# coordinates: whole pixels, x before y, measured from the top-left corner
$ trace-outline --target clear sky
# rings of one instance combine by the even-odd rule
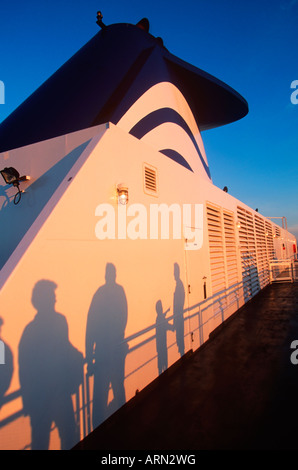
[[[0,105],[0,122],[93,36],[97,33],[96,12],[101,9],[105,25],[121,22],[136,23],[145,16],[150,20],[150,31],[153,35],[162,37],[165,45],[171,53],[221,79],[240,93],[249,103],[249,114],[241,120],[223,127],[202,133],[203,139],[214,184],[220,187],[228,186],[229,193],[266,216],[287,217],[288,229],[298,237],[298,104],[292,103],[291,97],[295,90],[291,86],[292,82],[298,79],[298,0],[252,0],[248,1],[224,0],[143,0],[50,0],[0,0],[0,79],[5,87],[5,103]]]

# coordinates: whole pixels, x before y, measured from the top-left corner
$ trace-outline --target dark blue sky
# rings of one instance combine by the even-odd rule
[[[286,216],[289,228],[298,238],[298,104],[291,103],[291,83],[298,78],[297,48],[298,44],[298,0],[256,0],[238,2],[230,0],[185,0],[181,2],[174,0],[129,1],[97,0],[54,0],[50,2],[41,0],[2,0],[0,8],[0,80],[5,84],[5,103],[0,105],[0,122],[8,115],[97,32],[96,11],[101,10],[106,24],[121,22],[136,23],[145,16],[150,20],[150,33],[163,38],[165,45],[171,53],[212,74],[237,90],[249,103],[249,114],[240,121],[202,134],[213,180],[218,187],[228,186],[229,193],[266,216]]]

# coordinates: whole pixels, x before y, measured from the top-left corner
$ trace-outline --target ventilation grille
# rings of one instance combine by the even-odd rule
[[[268,259],[269,261],[273,259],[274,257],[274,253],[273,234],[273,230],[271,222],[267,221],[265,221],[266,236],[267,252]]]
[[[207,204],[206,208],[208,231],[210,266],[212,296],[219,294],[218,300],[214,302],[214,315],[220,314],[223,320],[224,319],[226,308],[235,300],[232,291],[226,296],[227,289],[238,284],[238,262],[234,216],[232,212],[223,209],[217,206]]]
[[[144,164],[144,189],[145,193],[153,195],[157,195],[158,190],[157,179],[157,169],[146,164],[145,166]]]
[[[224,245],[224,242],[222,230],[221,215],[219,208],[213,206],[207,205],[207,212],[208,234],[209,241],[210,261],[212,292],[213,295],[218,292],[222,291],[226,288],[225,275]]]
[[[279,227],[275,227],[275,236],[277,237],[281,237],[281,231]]]
[[[237,252],[235,234],[235,228],[234,215],[225,211],[223,213],[225,244],[226,265],[227,283],[228,287],[229,287],[238,282]]]
[[[262,288],[269,283],[269,269],[267,255],[266,235],[265,226],[264,220],[260,217],[255,215],[255,232],[256,238],[257,258],[260,286]]]
[[[247,301],[260,290],[260,285],[257,266],[257,261],[255,237],[254,226],[254,221],[252,213],[241,207],[237,207],[237,215],[240,222],[239,237],[241,256],[242,274],[243,282],[244,300]]]

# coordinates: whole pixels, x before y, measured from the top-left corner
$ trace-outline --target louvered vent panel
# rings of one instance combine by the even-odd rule
[[[211,206],[207,206],[207,212],[208,234],[209,241],[210,259],[212,290],[213,294],[221,291],[225,289],[225,272],[224,249],[224,243],[222,229],[221,218],[221,214],[219,209]]]
[[[147,194],[156,195],[157,195],[158,190],[157,179],[157,170],[154,168],[148,165],[144,165],[144,190]]]
[[[269,283],[269,267],[267,257],[266,236],[265,225],[264,220],[260,217],[255,215],[255,224],[256,240],[257,256],[258,268],[260,284],[261,288],[262,288]]]
[[[249,300],[252,296],[260,290],[260,286],[257,267],[256,247],[255,243],[254,222],[252,213],[241,207],[237,207],[237,215],[240,222],[239,236],[241,255],[242,272],[244,296],[245,301]]]
[[[237,250],[236,247],[235,231],[234,214],[223,211],[223,215],[225,244],[226,267],[227,279],[227,288],[238,282]]]
[[[274,258],[274,254],[273,235],[273,231],[272,224],[268,221],[266,219],[265,223],[266,237],[267,253],[267,257],[269,261],[273,259]]]

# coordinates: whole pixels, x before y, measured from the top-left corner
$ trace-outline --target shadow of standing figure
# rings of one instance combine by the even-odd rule
[[[176,332],[176,340],[179,353],[181,357],[184,355],[184,312],[185,292],[183,284],[180,278],[180,267],[176,262],[174,265],[174,277],[176,281],[176,285],[174,294],[173,305],[173,320],[174,328]]]
[[[156,319],[156,346],[158,358],[158,364],[159,376],[163,372],[168,368],[168,362],[167,339],[167,331],[169,330],[174,331],[173,325],[170,324],[168,318],[167,320],[166,315],[170,310],[170,308],[163,312],[163,309],[161,300],[156,301],[156,310],[157,314]]]
[[[5,393],[6,393],[10,385],[11,380],[13,372],[13,357],[12,352],[10,348],[2,338],[1,333],[1,329],[4,322],[1,316],[0,318],[0,410],[3,404]]]
[[[73,405],[71,395],[76,392],[79,385],[83,379],[83,355],[70,344],[68,337],[68,325],[65,317],[55,311],[56,296],[55,291],[57,286],[54,282],[46,280],[40,280],[34,287],[32,294],[32,303],[38,312],[33,320],[25,327],[19,346],[19,373],[24,414],[30,416],[32,441],[31,450],[46,450],[49,446],[51,424],[55,421],[61,441],[61,449],[71,449],[79,439],[75,421]]]
[[[86,360],[88,364],[88,375],[94,375],[93,398],[93,411],[92,415],[93,425],[93,429],[106,419],[109,415],[125,403],[124,373],[125,361],[128,350],[128,346],[124,340],[126,324],[127,324],[127,300],[123,287],[116,283],[116,267],[112,264],[107,262],[105,276],[106,283],[97,290],[93,297],[88,314],[86,332]],[[108,394],[110,384],[112,388],[114,399],[108,407]]]

